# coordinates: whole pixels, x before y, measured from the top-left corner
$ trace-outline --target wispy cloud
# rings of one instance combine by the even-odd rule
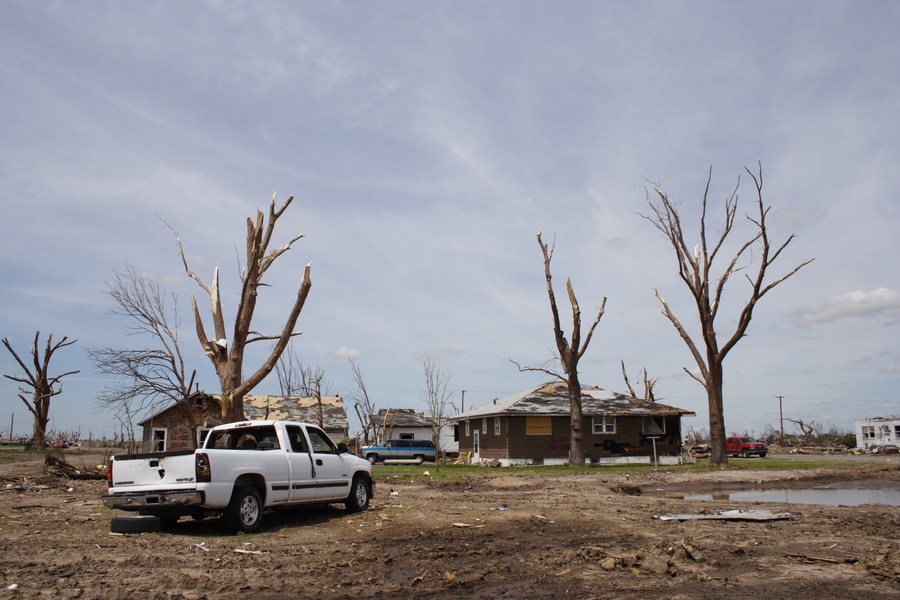
[[[799,311],[794,318],[796,323],[804,325],[815,323],[835,321],[840,319],[872,317],[886,314],[893,316],[900,313],[900,292],[884,288],[879,288],[871,291],[852,291],[831,299],[816,307]]]

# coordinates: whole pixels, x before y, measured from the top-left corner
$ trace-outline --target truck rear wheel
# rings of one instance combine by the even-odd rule
[[[377,454],[368,454],[366,457],[369,463],[374,465],[377,461],[378,463],[378,458],[379,458]]]
[[[226,527],[233,532],[244,532],[249,533],[257,530],[261,525],[263,505],[260,493],[256,488],[249,486],[242,486],[235,489],[228,506],[223,515],[223,521]]]

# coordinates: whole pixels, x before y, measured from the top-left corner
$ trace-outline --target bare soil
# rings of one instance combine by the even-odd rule
[[[261,532],[251,535],[227,535],[214,520],[181,522],[160,533],[111,535],[108,522],[116,514],[99,503],[106,481],[69,480],[45,472],[40,461],[0,466],[0,589],[0,595],[27,598],[251,598],[261,600],[300,598],[553,598],[789,598],[793,600],[835,598],[900,598],[900,515],[897,507],[874,505],[855,507],[682,500],[682,493],[727,487],[806,487],[860,480],[900,490],[900,471],[896,464],[862,464],[847,468],[794,471],[732,470],[697,472],[648,471],[626,474],[603,472],[561,476],[517,476],[504,469],[485,469],[483,477],[452,483],[396,477],[377,478],[376,496],[369,511],[351,516],[339,506],[267,513]],[[750,508],[791,512],[791,519],[765,522],[700,520],[660,521],[653,516]]]

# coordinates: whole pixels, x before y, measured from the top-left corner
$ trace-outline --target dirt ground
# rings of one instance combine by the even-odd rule
[[[702,472],[645,471],[626,475],[606,472],[558,476],[517,476],[504,469],[485,469],[484,476],[463,483],[413,482],[405,477],[377,477],[376,496],[368,512],[350,516],[340,506],[267,513],[261,532],[250,535],[228,535],[212,520],[197,522],[186,520],[159,534],[111,535],[108,524],[114,513],[99,504],[106,481],[72,481],[43,473],[41,462],[0,466],[0,596],[28,598],[249,598],[260,600],[299,598],[489,598],[493,599],[626,598],[881,598],[900,598],[900,509],[888,506],[839,507],[680,499],[683,492],[738,487],[805,487],[843,484],[854,479],[861,485],[900,488],[899,463],[856,465],[852,468],[795,471],[729,470]],[[653,516],[752,508],[791,513],[791,519],[765,522],[701,520],[662,521]]]

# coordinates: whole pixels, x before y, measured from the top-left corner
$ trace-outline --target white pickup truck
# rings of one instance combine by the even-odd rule
[[[313,504],[344,503],[350,512],[365,511],[374,492],[372,468],[368,461],[348,453],[345,444],[336,445],[324,431],[312,424],[284,421],[248,421],[217,426],[210,431],[202,448],[195,450],[145,453],[113,456],[108,465],[108,493],[101,498],[106,507],[156,516],[163,522],[174,522],[181,516],[202,517],[220,515],[226,527],[233,531],[252,532],[259,528],[264,509]]]

